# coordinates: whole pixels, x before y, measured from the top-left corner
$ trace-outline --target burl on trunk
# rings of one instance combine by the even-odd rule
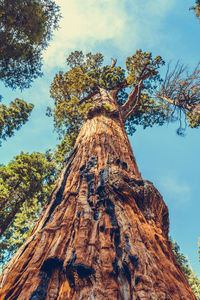
[[[135,160],[124,126],[119,107],[113,94],[101,89],[99,93],[93,97],[94,106],[89,110],[81,129],[73,151],[69,157],[68,161],[59,178],[49,204],[34,229],[30,237],[14,256],[0,278],[1,286],[0,299],[28,299],[32,300],[41,299],[94,299],[98,300],[102,299],[167,300],[189,300],[196,299],[179,265],[175,260],[168,237],[169,222],[168,217],[168,210],[161,196],[151,182],[142,179],[137,167]]]

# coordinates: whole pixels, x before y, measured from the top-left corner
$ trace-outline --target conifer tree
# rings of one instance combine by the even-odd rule
[[[14,88],[18,87],[22,88],[29,87],[33,79],[41,75],[42,57],[42,51],[47,47],[48,43],[52,36],[53,29],[57,28],[60,15],[59,14],[59,9],[55,2],[50,0],[2,0],[0,3],[0,41],[1,39],[0,48],[0,80],[4,82],[8,86]]]
[[[55,102],[55,109],[48,114],[53,114],[55,125],[60,135],[70,139],[72,145],[76,139],[73,150],[69,155],[46,208],[27,240],[16,253],[0,277],[1,290],[0,295],[1,299],[72,299],[161,299],[177,300],[196,299],[180,266],[176,261],[168,235],[169,225],[168,210],[161,196],[152,183],[142,178],[137,166],[125,129],[133,133],[135,125],[141,124],[145,127],[155,124],[161,125],[172,117],[174,108],[182,111],[186,116],[190,106],[182,106],[184,102],[197,106],[197,100],[190,97],[181,102],[177,102],[177,94],[170,90],[175,79],[180,92],[181,81],[180,76],[168,75],[162,84],[158,69],[165,63],[160,56],[153,58],[151,54],[140,50],[126,60],[126,71],[112,62],[111,66],[103,66],[103,55],[88,53],[85,57],[81,51],[76,51],[67,58],[69,69],[66,73],[60,72],[55,78],[50,90]],[[184,87],[187,89],[199,83],[195,75],[193,80],[189,86],[186,77]],[[156,87],[161,84],[159,92]]]

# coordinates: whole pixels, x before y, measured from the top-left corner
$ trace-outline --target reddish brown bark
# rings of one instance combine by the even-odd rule
[[[168,210],[161,196],[151,182],[143,180],[138,170],[130,144],[124,128],[119,108],[116,102],[108,92],[102,90],[93,98],[94,106],[90,110],[81,129],[74,149],[58,181],[49,204],[41,218],[36,225],[32,234],[27,241],[18,251],[4,271],[0,279],[1,285],[0,299],[49,299],[96,299],[153,300],[188,300],[196,299],[179,265],[176,261],[168,237]]]

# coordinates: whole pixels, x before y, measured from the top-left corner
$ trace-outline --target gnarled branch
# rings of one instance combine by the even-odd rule
[[[79,101],[79,105],[85,102],[88,102],[86,101],[90,99],[98,93],[99,93],[99,89],[96,89],[96,90],[90,93],[85,97]]]
[[[136,97],[137,99],[137,96],[140,92],[142,88],[142,80],[140,80],[138,85],[135,86],[131,91],[126,102],[122,105],[121,109],[123,117],[125,117],[130,110],[131,109],[132,111],[132,107],[135,101],[136,101],[135,105],[136,103],[137,105]]]
[[[193,71],[189,74],[186,67],[178,62],[177,63],[172,71],[170,71],[170,65],[168,65],[166,75],[161,87],[156,96],[156,98],[161,99],[181,109],[191,110],[195,108],[196,105],[200,103],[200,64],[198,64]]]
[[[129,107],[128,111],[123,114],[122,112],[122,115],[124,122],[137,110],[140,104],[141,95],[141,91],[142,89],[140,84],[138,87],[138,94],[136,95],[136,99],[135,104],[131,107]]]

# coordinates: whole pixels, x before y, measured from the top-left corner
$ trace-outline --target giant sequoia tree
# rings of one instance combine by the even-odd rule
[[[65,73],[59,73],[55,78],[51,88],[51,95],[55,100],[54,121],[59,133],[72,144],[78,134],[74,147],[58,180],[48,205],[24,245],[19,249],[3,272],[0,279],[1,284],[0,299],[138,299],[181,300],[196,299],[180,266],[176,261],[168,235],[169,224],[167,208],[161,196],[151,182],[143,180],[139,171],[124,127],[130,132],[134,132],[134,125],[141,124],[151,126],[156,123],[161,125],[172,117],[175,109],[187,114],[190,108],[183,106],[183,102],[177,102],[178,93],[174,92],[170,94],[173,80],[182,83],[177,73],[168,73],[159,93],[155,89],[160,80],[158,69],[164,63],[161,57],[152,58],[151,53],[137,51],[135,55],[126,59],[126,71],[117,66],[114,60],[111,66],[102,66],[103,57],[99,54],[93,55],[89,53],[85,58],[81,52],[73,52],[68,59],[69,70]],[[198,102],[188,100],[194,108]],[[198,83],[196,76],[190,86]]]

